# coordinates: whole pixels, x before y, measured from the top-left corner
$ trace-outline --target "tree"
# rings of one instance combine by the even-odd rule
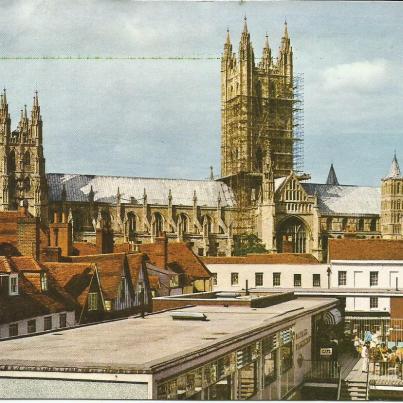
[[[259,253],[266,253],[268,252],[265,247],[265,244],[263,244],[261,239],[260,239],[254,234],[241,234],[234,239],[234,256],[243,256],[248,254]]]

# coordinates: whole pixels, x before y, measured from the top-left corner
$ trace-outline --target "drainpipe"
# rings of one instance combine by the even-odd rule
[[[246,284],[245,288],[246,290],[245,295],[248,296],[249,294],[248,281],[246,278]]]

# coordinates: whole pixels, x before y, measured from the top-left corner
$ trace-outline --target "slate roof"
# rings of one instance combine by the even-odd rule
[[[344,239],[329,239],[329,260],[403,260],[403,240],[369,239],[356,239],[346,238]]]
[[[130,203],[132,197],[141,205],[143,200],[144,188],[146,191],[148,204],[164,205],[168,204],[169,189],[172,192],[172,204],[193,206],[193,195],[196,190],[197,202],[199,206],[216,207],[218,196],[221,195],[221,206],[226,207],[235,205],[235,199],[232,190],[223,182],[211,180],[199,180],[152,178],[108,176],[53,173],[46,174],[49,190],[49,201],[62,201],[63,184],[65,188],[67,201],[88,202],[91,185],[94,193],[94,202],[116,203],[118,187],[121,195],[121,203]]]
[[[316,193],[318,200],[319,210],[321,214],[328,215],[342,214],[349,215],[380,215],[381,209],[381,189],[377,187],[370,187],[346,185],[339,185],[339,186],[323,184],[307,183],[302,182],[301,185],[308,194],[314,196]]]

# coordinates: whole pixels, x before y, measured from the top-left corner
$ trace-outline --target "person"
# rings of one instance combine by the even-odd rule
[[[356,353],[357,353],[357,357],[360,357],[361,353],[361,345],[359,337],[356,334],[354,341],[354,345]]]
[[[368,342],[363,345],[361,353],[362,363],[362,372],[366,372],[368,371],[369,357],[369,344]]]

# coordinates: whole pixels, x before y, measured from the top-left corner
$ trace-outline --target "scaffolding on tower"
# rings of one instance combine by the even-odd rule
[[[303,174],[304,166],[304,78],[303,73],[294,76],[293,83],[293,91],[294,95],[293,108],[293,165],[294,171],[298,174]]]

